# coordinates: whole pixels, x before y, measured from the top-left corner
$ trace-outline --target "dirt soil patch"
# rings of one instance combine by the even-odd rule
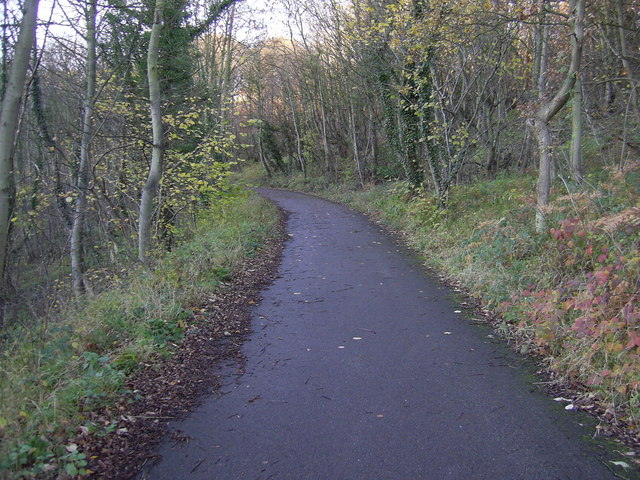
[[[251,330],[250,307],[260,301],[260,291],[275,278],[285,240],[286,213],[281,213],[276,233],[236,270],[232,278],[210,297],[206,303],[194,309],[194,314],[186,326],[184,340],[173,349],[171,357],[161,358],[149,364],[128,379],[127,388],[131,393],[122,397],[116,404],[90,414],[89,420],[109,427],[111,433],[101,436],[83,431],[73,440],[88,457],[88,467],[93,473],[89,478],[110,479],[127,479],[135,477],[144,465],[155,458],[155,449],[166,434],[169,422],[190,412],[204,396],[214,393],[220,384],[215,368],[232,359],[243,361],[241,347]],[[176,438],[177,443],[189,438]]]

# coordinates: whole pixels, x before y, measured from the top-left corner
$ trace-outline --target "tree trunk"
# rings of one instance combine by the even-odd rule
[[[378,76],[378,86],[382,109],[382,124],[388,142],[396,161],[400,166],[404,165],[401,140],[399,132],[398,111],[397,104],[394,100],[394,95],[391,88],[391,75],[385,70],[386,66],[380,64]]]
[[[292,116],[292,118],[296,140],[296,153],[299,164],[304,177],[306,180],[307,174],[303,153],[302,141],[298,119],[296,104],[292,87],[287,78],[286,82],[282,77],[283,82],[286,87],[286,94],[288,98]]]
[[[90,145],[92,141],[92,122],[94,101],[96,85],[96,10],[97,0],[91,0],[86,15],[87,34],[86,39],[87,46],[86,69],[86,89],[84,101],[84,109],[82,135],[80,150],[80,160],[77,175],[75,208],[70,243],[71,271],[73,290],[77,302],[83,292],[83,253],[85,248],[84,241],[84,225],[87,207],[87,193],[90,158]]]
[[[583,181],[583,164],[581,155],[582,151],[583,122],[582,115],[582,83],[580,74],[577,74],[572,103],[572,129],[571,152],[570,158],[571,170],[571,174],[574,181],[580,185]]]
[[[231,105],[230,97],[232,70],[233,46],[233,37],[235,14],[235,7],[232,7],[229,13],[228,21],[226,27],[226,34],[223,55],[222,82],[220,93],[220,122],[223,133],[226,129],[226,125],[229,117],[229,109]]]
[[[624,19],[622,7],[622,0],[616,0],[616,9],[618,28],[620,47],[620,57],[625,71],[629,80],[631,92],[631,104],[637,120],[640,122],[640,105],[638,96],[637,81],[634,75],[634,70],[629,59],[624,24]]]
[[[326,172],[328,176],[328,181],[331,182],[335,180],[336,175],[335,168],[331,154],[331,150],[329,145],[327,127],[327,123],[325,109],[325,102],[322,85],[319,86],[320,102],[321,126],[321,131],[323,150],[325,158]]]
[[[259,157],[262,164],[267,174],[268,178],[272,178],[272,173],[269,167],[264,150],[262,138],[263,138],[262,129],[263,127],[261,123],[260,130],[258,134],[258,143]]]
[[[533,54],[534,54],[531,79],[532,81],[532,85],[536,85],[540,77],[540,71],[542,55],[543,45],[543,21],[541,20],[538,24],[534,25],[533,30]],[[539,14],[543,15],[542,10]]]
[[[535,119],[534,128],[538,142],[539,156],[539,171],[537,183],[537,206],[536,213],[535,228],[538,233],[543,233],[546,229],[546,223],[545,210],[549,203],[550,196],[551,176],[550,143],[550,135],[548,121],[541,119]]]
[[[352,133],[353,153],[356,166],[360,182],[363,187],[365,183],[364,180],[364,176],[361,158],[360,157],[360,153],[358,145],[356,127],[355,119],[355,115],[352,101],[350,99],[349,110],[349,121]]]
[[[162,177],[164,150],[164,137],[162,121],[160,81],[158,69],[159,47],[160,35],[162,27],[165,0],[156,0],[154,12],[154,19],[150,37],[147,58],[147,74],[148,78],[153,141],[152,156],[150,168],[146,183],[143,190],[140,207],[138,241],[139,258],[142,263],[147,261],[151,244],[151,232],[154,204]]]
[[[549,122],[567,102],[575,85],[581,60],[583,39],[583,25],[585,0],[571,0],[570,5],[573,26],[571,61],[568,73],[563,83],[555,96],[545,103],[544,99],[546,92],[546,70],[545,61],[546,53],[542,56],[539,86],[539,96],[542,103],[533,120],[533,125],[538,140],[539,156],[540,161],[537,188],[537,203],[535,229],[539,233],[546,231],[546,221],[545,210],[549,203],[551,179]]]
[[[11,217],[15,199],[15,190],[13,166],[13,159],[15,140],[18,127],[19,111],[26,79],[30,53],[34,40],[37,16],[38,0],[25,0],[23,8],[23,16],[17,41],[13,61],[2,100],[2,109],[0,113],[0,280],[4,286],[4,280],[11,222]],[[2,322],[4,308],[0,313],[0,325]],[[2,300],[4,305],[5,293],[3,288]]]
[[[378,155],[378,147],[377,126],[375,120],[374,107],[371,101],[369,102],[367,110],[368,110],[367,123],[367,135],[368,139],[367,144],[368,144],[367,153],[365,157],[368,161],[369,166],[369,178],[372,173],[375,175],[377,169]]]

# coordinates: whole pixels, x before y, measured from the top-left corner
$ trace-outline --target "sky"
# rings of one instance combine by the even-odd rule
[[[273,0],[244,0],[245,5],[251,9],[255,9],[257,19],[265,24],[267,31],[269,37],[289,37],[289,31],[286,22],[286,15],[281,5]]]
[[[289,37],[290,33],[286,21],[286,15],[282,6],[277,0],[242,0],[237,7],[243,11],[251,10],[251,16],[254,23],[263,26],[261,32],[252,27],[242,28],[237,32],[238,40],[251,40],[263,34],[269,37]],[[41,23],[52,21],[50,28],[51,34],[71,38],[75,36],[69,21],[82,28],[84,21],[78,14],[75,8],[73,8],[68,0],[40,0],[39,17]],[[38,38],[41,45],[42,43],[45,29],[40,26]],[[67,17],[60,12],[64,9],[71,18]],[[8,0],[11,5],[16,0]]]

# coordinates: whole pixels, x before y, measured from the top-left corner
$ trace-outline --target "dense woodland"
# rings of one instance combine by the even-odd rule
[[[594,190],[594,172],[612,171],[609,181],[631,185],[604,224],[625,227],[629,245],[637,244],[640,140],[640,4],[634,0],[485,0],[283,0],[273,5],[278,30],[265,30],[269,15],[257,10],[251,1],[225,0],[209,3],[198,0],[75,0],[50,4],[26,0],[3,3],[0,134],[0,267],[3,329],[48,322],[44,320],[89,299],[126,275],[132,265],[150,266],[161,253],[174,250],[184,239],[184,226],[195,225],[202,212],[226,202],[235,192],[225,178],[242,164],[259,164],[268,177],[302,177],[307,184],[343,183],[355,189],[386,182],[401,182],[403,198],[429,198],[429,208],[446,213],[455,187],[508,175],[536,175],[535,188],[513,193],[534,202],[529,222],[536,234],[566,240],[571,249],[585,236],[576,220],[566,219],[559,229],[552,204],[554,181],[568,194],[590,196]],[[637,376],[639,343],[636,277],[605,286],[625,292],[618,316],[626,326],[622,346],[630,366],[625,378]],[[596,288],[612,278],[630,258],[603,267]],[[638,380],[620,392],[626,399],[638,394]],[[601,263],[603,252],[588,253]]]
[[[252,27],[252,5],[226,1],[212,6],[182,1],[156,5],[121,2],[72,2],[62,10],[67,32],[54,27],[61,12],[39,10],[36,43],[30,42],[28,15],[38,5],[33,0],[24,4],[25,18],[16,4],[4,3],[2,83],[7,115],[16,121],[3,144],[2,251],[7,252],[4,271],[4,318],[13,319],[14,303],[46,298],[65,283],[69,271],[75,299],[97,287],[100,270],[147,257],[153,247],[172,248],[177,226],[224,192],[222,177],[238,159],[261,162],[268,174],[302,171],[307,177],[364,184],[397,178],[407,180],[416,192],[434,192],[444,209],[452,185],[513,170],[537,169],[537,229],[544,232],[551,178],[559,174],[575,188],[591,166],[614,165],[623,168],[637,157],[640,110],[638,95],[638,5],[626,0],[585,2],[416,1],[286,2],[279,6],[286,15],[279,38],[246,34]],[[21,85],[12,83],[21,61],[24,66]],[[8,104],[22,92],[22,102]]]

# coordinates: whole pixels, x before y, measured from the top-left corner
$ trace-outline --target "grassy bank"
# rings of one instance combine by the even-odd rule
[[[407,242],[421,254],[426,264],[461,283],[487,306],[499,314],[498,328],[521,352],[537,352],[557,377],[582,387],[585,394],[584,405],[591,404],[595,395],[601,400],[606,415],[617,416],[618,421],[637,425],[640,412],[640,312],[637,305],[640,274],[639,232],[640,228],[640,164],[635,164],[623,170],[603,170],[588,177],[586,186],[571,193],[572,187],[559,179],[556,183],[551,206],[548,212],[548,234],[536,234],[533,227],[535,212],[535,179],[533,175],[514,174],[453,188],[447,210],[440,210],[434,197],[413,194],[404,182],[391,182],[362,189],[343,185],[328,186],[322,180],[306,181],[300,176],[265,179],[259,169],[251,167],[244,173],[247,181],[266,183],[272,186],[309,191],[347,204],[379,219],[391,227],[404,233]]]
[[[233,199],[207,212],[182,235],[188,239],[170,253],[165,254],[147,271],[135,265],[115,279],[111,286],[98,295],[87,299],[80,307],[68,309],[55,317],[13,328],[5,333],[1,347],[0,390],[0,478],[69,475],[85,474],[86,460],[83,453],[66,439],[82,430],[97,435],[109,433],[115,426],[88,422],[88,412],[112,403],[115,398],[126,394],[125,381],[140,365],[171,354],[172,345],[181,341],[184,328],[195,308],[204,302],[247,256],[253,255],[258,247],[272,234],[278,220],[274,206],[256,196],[238,193]]]

